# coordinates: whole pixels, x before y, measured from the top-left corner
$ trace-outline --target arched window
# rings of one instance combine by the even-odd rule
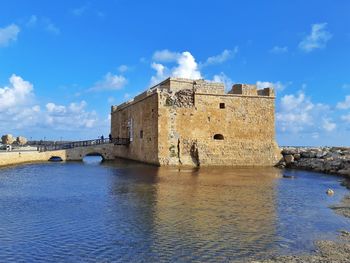
[[[213,140],[224,140],[224,136],[221,134],[215,134],[213,138],[215,139]]]

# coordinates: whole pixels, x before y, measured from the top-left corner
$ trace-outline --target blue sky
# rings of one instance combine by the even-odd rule
[[[272,85],[277,89],[276,110],[276,127],[278,143],[284,145],[350,145],[350,2],[345,0],[303,1],[296,0],[284,1],[223,1],[183,0],[173,1],[141,1],[121,0],[89,1],[34,1],[3,0],[0,5],[0,133],[11,133],[39,139],[87,139],[109,134],[109,117],[110,105],[120,103],[134,96],[156,82],[171,75],[222,81],[229,87],[233,83],[252,83],[262,87]]]

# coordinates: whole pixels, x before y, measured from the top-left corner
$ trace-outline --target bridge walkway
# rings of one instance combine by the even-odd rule
[[[62,150],[71,149],[79,147],[88,147],[107,144],[121,145],[125,145],[126,146],[130,144],[130,139],[128,138],[113,138],[111,139],[107,138],[105,139],[97,139],[91,140],[77,141],[65,143],[58,143],[50,144],[38,145],[37,148],[39,152]]]

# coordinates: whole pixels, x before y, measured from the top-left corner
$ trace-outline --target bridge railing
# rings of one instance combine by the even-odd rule
[[[48,151],[59,150],[76,148],[77,147],[85,147],[99,145],[106,144],[123,145],[129,145],[131,139],[127,138],[121,138],[117,137],[119,138],[114,138],[108,139],[110,138],[102,139],[89,140],[81,141],[77,141],[66,143],[60,143],[48,145],[38,145],[37,150],[41,152]]]

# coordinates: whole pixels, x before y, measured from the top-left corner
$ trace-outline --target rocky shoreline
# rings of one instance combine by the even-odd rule
[[[350,178],[350,148],[346,147],[285,147],[280,151],[283,157],[276,166],[280,168],[289,168],[294,169],[309,170],[323,173],[339,175]]]

